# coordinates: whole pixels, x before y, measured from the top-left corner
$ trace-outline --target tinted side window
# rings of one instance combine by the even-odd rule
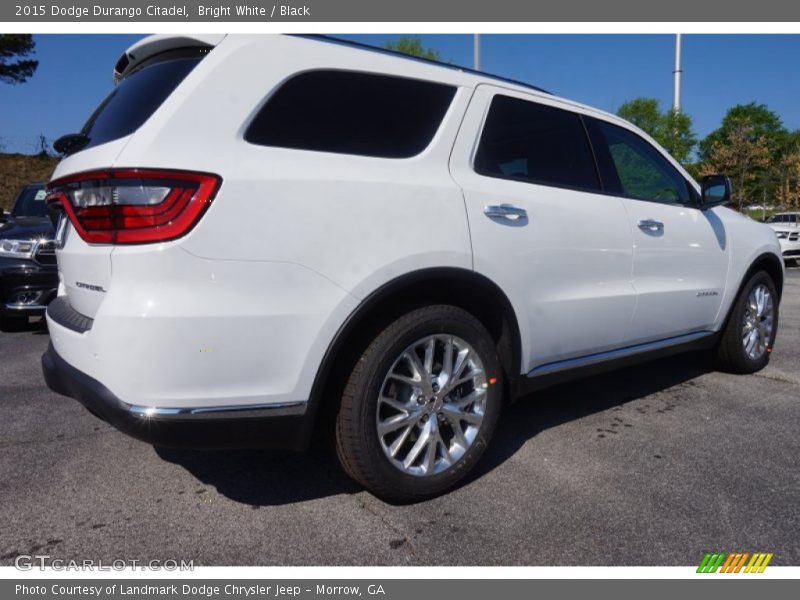
[[[475,171],[491,177],[505,178],[556,186],[589,190],[599,190],[599,183],[591,150],[581,118],[578,114],[556,108],[498,94],[492,101],[480,140],[475,160]]]
[[[323,70],[301,73],[284,83],[257,114],[245,133],[245,140],[260,145],[388,158],[407,158],[417,155],[429,145],[440,125],[455,93],[455,87],[431,82],[365,73],[343,71]]]
[[[594,121],[596,134],[593,138],[603,178],[605,191],[634,198],[665,203],[688,203],[692,200],[686,181],[676,169],[648,142],[626,129],[601,121]],[[600,155],[607,152],[604,158]]]

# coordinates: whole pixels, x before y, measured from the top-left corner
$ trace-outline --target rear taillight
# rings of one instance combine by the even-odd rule
[[[48,204],[55,207],[60,204],[81,238],[86,242],[100,244],[138,244],[168,241],[181,237],[193,228],[211,203],[222,180],[216,175],[181,171],[142,169],[115,169],[113,170],[87,172],[51,181],[48,187]]]

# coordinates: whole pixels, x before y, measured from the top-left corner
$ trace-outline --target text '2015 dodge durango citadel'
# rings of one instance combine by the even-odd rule
[[[700,185],[645,133],[614,116],[505,79],[326,39],[273,35],[147,37],[127,51],[115,65],[115,89],[79,132],[58,141],[65,154],[49,186],[48,203],[62,213],[56,238],[61,288],[46,314],[52,341],[42,363],[47,383],[120,429],[157,445],[303,447],[329,425],[342,466],[353,478],[378,495],[399,501],[428,497],[452,487],[473,468],[489,442],[504,402],[522,391],[611,366],[689,349],[709,349],[722,369],[749,374],[766,366],[776,335],[784,266],[774,231],[724,207],[731,193],[728,179],[712,175]]]

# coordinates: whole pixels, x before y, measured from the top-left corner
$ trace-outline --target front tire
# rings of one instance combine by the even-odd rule
[[[434,305],[412,311],[394,321],[375,338],[356,363],[345,386],[336,422],[337,453],[343,468],[351,477],[378,496],[396,502],[416,501],[439,494],[454,486],[467,475],[479,460],[489,442],[500,413],[503,381],[495,344],[484,326],[468,312],[454,306]]]
[[[769,274],[763,271],[753,274],[743,287],[734,305],[717,349],[717,365],[720,370],[740,374],[749,374],[763,369],[768,363],[777,332],[778,324],[778,296],[775,284]]]

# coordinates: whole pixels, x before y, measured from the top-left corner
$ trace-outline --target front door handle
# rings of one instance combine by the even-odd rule
[[[648,232],[663,232],[664,228],[664,223],[656,220],[650,219],[643,219],[638,221],[638,227],[642,230]]]
[[[525,209],[508,204],[501,204],[499,205],[489,205],[484,207],[484,213],[487,217],[494,218],[501,218],[513,221],[517,221],[527,218],[527,213]]]

